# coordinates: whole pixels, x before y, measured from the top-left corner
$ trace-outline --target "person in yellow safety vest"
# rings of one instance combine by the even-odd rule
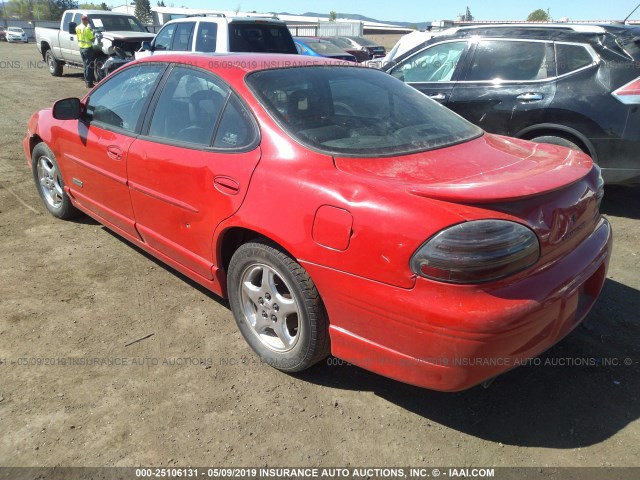
[[[82,15],[81,20],[83,24],[76,26],[76,33],[84,68],[84,79],[88,88],[92,88],[94,85],[94,63],[95,57],[93,49],[94,34],[89,22],[87,15]]]

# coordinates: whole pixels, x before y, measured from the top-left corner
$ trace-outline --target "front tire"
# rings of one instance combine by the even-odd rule
[[[62,219],[69,219],[76,215],[78,211],[72,204],[70,199],[64,189],[64,182],[57,162],[53,153],[47,145],[43,142],[36,145],[32,154],[32,169],[35,183],[39,194],[47,210],[55,217]]]
[[[304,370],[326,357],[330,352],[327,315],[318,291],[306,271],[293,259],[273,244],[265,240],[247,243],[238,248],[231,259],[228,275],[228,289],[231,308],[242,335],[263,362],[285,372],[296,372]]]
[[[57,61],[53,55],[51,50],[47,50],[45,54],[45,60],[47,64],[49,72],[52,76],[60,77],[62,74],[63,67],[61,63]]]

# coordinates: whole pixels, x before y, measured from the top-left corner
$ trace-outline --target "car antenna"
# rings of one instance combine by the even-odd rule
[[[626,24],[627,21],[640,6],[640,2],[632,11],[623,21],[622,24]]]

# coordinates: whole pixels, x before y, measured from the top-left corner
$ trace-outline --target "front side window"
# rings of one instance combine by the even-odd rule
[[[439,148],[472,139],[482,134],[482,130],[405,84],[378,70],[351,67],[325,66],[262,70],[249,75],[246,81],[261,102],[286,131],[303,143],[328,153],[352,156],[387,156],[418,152]]]
[[[410,57],[405,60],[392,70],[391,74],[395,77],[409,83],[416,82],[444,82],[451,81],[454,73],[465,49],[468,43],[464,42],[451,42],[433,46],[422,51]]]
[[[67,33],[69,30],[69,26],[73,15],[72,12],[66,12],[63,18],[63,21],[62,32]]]
[[[547,79],[554,76],[553,68],[554,62],[552,50],[548,44],[543,42],[509,41],[495,40],[486,40],[478,43],[471,68],[465,80],[472,81],[527,81]]]
[[[171,44],[176,28],[177,24],[169,24],[160,30],[160,31],[156,36],[153,42],[154,44],[154,50],[166,50],[170,49]]]
[[[89,122],[124,130],[133,133],[138,125],[143,108],[159,77],[166,67],[159,65],[143,65],[124,70],[110,77],[91,94],[87,104],[84,119]]]
[[[211,53],[216,51],[217,29],[217,24],[209,22],[200,22],[197,35],[196,42],[196,51],[201,52]]]

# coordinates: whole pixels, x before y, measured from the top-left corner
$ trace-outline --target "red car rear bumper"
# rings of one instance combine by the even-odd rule
[[[318,287],[328,311],[333,355],[355,365],[410,384],[442,391],[458,391],[468,388],[515,367],[551,347],[581,322],[595,302],[604,284],[612,245],[611,229],[604,217],[594,232],[570,254],[539,272],[503,286],[465,286],[449,285],[418,278],[413,288],[408,290],[375,282],[312,264],[303,263]]]

